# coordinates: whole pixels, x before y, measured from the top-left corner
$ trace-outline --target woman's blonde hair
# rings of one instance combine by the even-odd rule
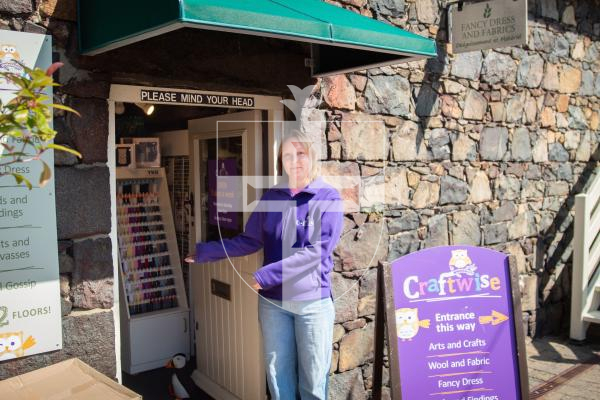
[[[278,153],[277,164],[277,173],[282,176],[287,176],[283,167],[282,153],[284,144],[293,139],[297,139],[293,141],[300,143],[304,148],[309,158],[310,163],[309,180],[311,182],[315,180],[318,174],[318,154],[313,139],[300,130],[294,129],[285,134],[280,144]]]

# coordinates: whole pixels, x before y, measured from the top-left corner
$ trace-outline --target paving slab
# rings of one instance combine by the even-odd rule
[[[567,339],[550,337],[539,339],[526,338],[526,347],[530,390],[531,392],[552,381],[555,387],[540,396],[532,396],[532,398],[547,400],[568,400],[572,399],[585,400],[600,400],[600,340],[583,344],[575,344]]]

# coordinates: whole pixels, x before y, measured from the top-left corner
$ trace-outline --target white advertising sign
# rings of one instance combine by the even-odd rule
[[[17,185],[13,176],[7,175],[0,176],[0,361],[56,350],[62,348],[62,327],[57,240],[54,180],[54,159],[52,151],[46,151],[41,158],[51,167],[52,179],[42,188],[38,184],[42,166],[38,161],[16,164],[6,164],[7,159],[0,157],[0,173],[14,172],[25,176],[34,186],[30,191],[24,184]],[[9,31],[0,31],[0,71],[23,73],[19,63],[31,68],[38,67],[45,69],[51,65],[51,36]],[[4,103],[14,97],[13,87],[6,81],[0,80],[0,97]],[[0,152],[5,152],[4,147],[0,147]]]
[[[491,1],[472,3],[464,2],[461,9],[455,4],[450,7],[450,41],[453,53],[458,53],[486,49],[513,46],[527,43],[527,0],[495,0]]]

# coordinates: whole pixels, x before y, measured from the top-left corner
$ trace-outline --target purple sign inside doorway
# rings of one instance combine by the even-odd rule
[[[225,158],[217,160],[208,160],[208,188],[209,192],[208,205],[208,223],[212,225],[219,225],[223,228],[228,229],[238,229],[239,223],[239,212],[241,206],[240,202],[241,198],[238,185],[238,179],[231,178],[239,175],[236,158]]]
[[[420,399],[451,400],[497,400],[520,399],[519,373],[510,280],[510,273],[507,255],[488,249],[469,246],[449,246],[432,248],[413,253],[394,261],[391,265],[395,319],[402,398],[406,400]]]

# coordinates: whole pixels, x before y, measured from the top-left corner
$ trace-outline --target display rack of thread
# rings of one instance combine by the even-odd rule
[[[159,200],[160,179],[146,179],[119,180],[117,191],[117,212],[119,243],[119,253],[129,314],[133,315],[177,307],[177,289],[170,258],[167,237],[165,232]]]

